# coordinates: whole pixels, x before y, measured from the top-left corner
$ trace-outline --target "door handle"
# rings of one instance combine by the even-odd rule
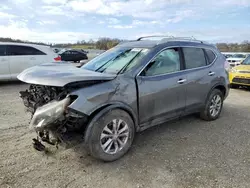
[[[182,84],[188,80],[184,79],[179,79],[177,82],[177,83]]]
[[[7,59],[1,59],[2,62],[7,61]]]
[[[207,74],[210,76],[216,75],[215,74],[215,72],[211,72],[211,71]]]
[[[31,57],[30,60],[35,60],[35,57]]]

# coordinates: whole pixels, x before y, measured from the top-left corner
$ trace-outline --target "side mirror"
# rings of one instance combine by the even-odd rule
[[[139,76],[146,76],[146,73],[148,69],[152,67],[152,66],[156,61],[157,60],[152,60],[144,69],[140,74]]]

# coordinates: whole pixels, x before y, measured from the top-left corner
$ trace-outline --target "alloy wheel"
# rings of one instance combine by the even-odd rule
[[[222,105],[222,99],[220,95],[215,95],[212,99],[210,104],[209,111],[212,117],[213,117],[217,116],[220,112]]]
[[[101,134],[100,138],[101,146],[104,152],[108,154],[114,154],[118,152],[124,148],[128,140],[129,136],[129,128],[128,124],[124,121],[120,119],[113,119],[112,121],[105,126]]]

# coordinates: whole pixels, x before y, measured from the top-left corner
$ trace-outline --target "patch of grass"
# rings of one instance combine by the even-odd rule
[[[80,44],[82,45],[74,45],[69,47],[69,48],[76,49],[96,49],[96,46],[94,45],[86,45]]]

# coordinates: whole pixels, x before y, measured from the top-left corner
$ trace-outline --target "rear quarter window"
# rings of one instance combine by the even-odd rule
[[[46,55],[45,53],[33,47],[25,46],[23,46],[19,45],[21,46],[15,45],[9,45],[7,49],[8,49],[7,52],[8,50],[8,55],[15,56],[31,55]]]
[[[208,64],[209,64],[213,63],[216,57],[216,56],[213,51],[208,49],[204,49],[208,60]]]

